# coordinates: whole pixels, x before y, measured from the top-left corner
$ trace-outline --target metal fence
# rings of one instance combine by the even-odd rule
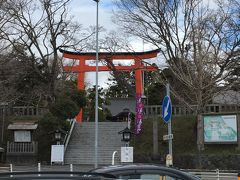
[[[74,164],[64,165],[60,164],[52,165],[43,165],[40,163],[36,163],[38,164],[26,165],[15,165],[11,164],[2,166],[0,164],[0,173],[3,172],[18,172],[22,171],[29,172],[33,172],[40,171],[38,172],[45,171],[71,171],[69,172],[76,171],[87,172],[94,168],[94,165],[82,165]]]
[[[189,171],[189,173],[190,173],[197,176],[203,180],[237,180],[238,178],[238,174],[237,172],[221,171],[217,169],[214,171]]]
[[[3,172],[11,172],[10,165],[8,166],[0,166],[0,173]]]

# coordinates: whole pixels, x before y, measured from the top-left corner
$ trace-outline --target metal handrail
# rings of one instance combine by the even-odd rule
[[[71,136],[75,125],[76,121],[75,119],[71,119],[71,126],[69,132],[66,137],[64,141],[64,152],[66,152],[67,147]]]
[[[12,164],[9,164],[9,166],[0,166],[0,173],[5,172],[12,172]]]
[[[118,151],[114,151],[112,155],[112,165],[115,165],[115,155],[118,154]]]

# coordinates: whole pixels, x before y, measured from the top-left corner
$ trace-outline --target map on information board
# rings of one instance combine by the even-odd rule
[[[213,142],[237,142],[237,120],[236,115],[208,115],[210,116],[205,116],[203,117],[204,125],[204,142],[210,143]]]

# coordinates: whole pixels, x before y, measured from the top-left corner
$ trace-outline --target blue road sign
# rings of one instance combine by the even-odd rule
[[[162,114],[164,122],[167,123],[171,120],[172,112],[172,107],[171,102],[169,96],[165,96],[163,100],[162,107]]]

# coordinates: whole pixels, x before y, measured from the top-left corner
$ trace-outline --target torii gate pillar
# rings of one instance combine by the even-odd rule
[[[113,61],[114,60],[134,60],[135,64],[134,65],[126,66],[114,66],[115,69],[121,71],[135,71],[136,96],[136,107],[137,105],[136,112],[137,118],[141,116],[142,118],[143,104],[144,103],[140,102],[143,90],[142,79],[142,71],[156,71],[157,69],[156,67],[150,66],[144,66],[142,62],[143,59],[147,60],[151,58],[155,58],[160,51],[160,49],[156,49],[156,50],[145,52],[113,52],[115,53],[101,52],[99,54],[99,59],[102,60],[107,60],[108,64],[108,66],[99,66],[99,71],[111,71],[111,66],[109,62]],[[60,50],[65,58],[75,59],[79,60],[79,64],[75,66],[66,66],[64,67],[64,71],[69,72],[73,72],[78,73],[78,86],[77,86],[79,90],[84,90],[85,86],[84,80],[85,76],[85,72],[92,72],[96,71],[96,67],[87,65],[86,62],[88,60],[95,60],[96,58],[96,53],[94,52],[73,52],[64,50]],[[78,122],[82,122],[82,110],[80,110],[80,111],[76,118]]]

